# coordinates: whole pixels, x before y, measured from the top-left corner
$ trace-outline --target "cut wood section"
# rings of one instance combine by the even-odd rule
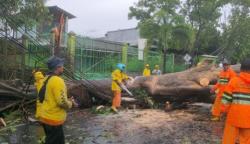
[[[210,82],[209,79],[205,78],[201,78],[200,81],[200,85],[204,87],[208,86]]]

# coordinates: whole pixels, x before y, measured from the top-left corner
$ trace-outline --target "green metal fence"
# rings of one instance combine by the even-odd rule
[[[154,65],[159,65],[163,68],[163,57],[161,53],[154,51],[140,52],[144,54],[143,60],[139,60],[139,53],[138,48],[134,47],[127,46],[121,43],[116,43],[108,41],[92,39],[84,37],[76,37],[76,45],[75,50],[76,48],[75,63],[75,75],[82,76],[89,79],[98,79],[109,78],[112,71],[114,70],[117,63],[122,62],[127,65],[126,71],[131,74],[137,75],[141,75],[145,64],[150,64],[152,70],[154,67]],[[168,54],[167,59],[166,68],[167,72],[173,72],[180,71],[185,69],[184,61],[179,60],[183,58],[172,54]],[[174,60],[177,58],[178,61]]]
[[[46,68],[46,64],[45,66],[47,60],[51,55],[50,49],[49,46],[37,46],[33,44],[29,44],[28,47],[28,51],[25,52],[25,62],[26,66],[31,67],[37,67]]]
[[[122,56],[121,49],[121,45],[120,45],[116,43],[109,43],[105,41],[103,41],[82,37],[78,37],[76,38],[76,42],[75,67],[75,71],[77,75],[81,75],[90,79],[97,79],[102,78],[109,77],[111,71],[113,70],[115,63],[121,61]]]
[[[82,77],[89,79],[97,79],[110,78],[111,73],[115,68],[117,63],[122,62],[127,65],[126,71],[130,74],[135,75],[141,75],[145,64],[149,64],[152,71],[155,65],[160,65],[161,68],[163,68],[163,56],[160,52],[152,51],[138,51],[138,48],[125,45],[121,43],[112,42],[103,40],[93,39],[79,36],[69,35],[67,38],[67,44],[62,47],[63,56],[67,60],[66,64],[67,70],[72,71],[74,76],[79,79]],[[2,67],[9,67],[10,72],[13,66],[17,71],[15,75],[25,77],[26,72],[26,68],[29,75],[31,70],[36,67],[39,67],[46,70],[46,62],[48,58],[52,55],[52,49],[53,45],[51,44],[49,39],[46,40],[47,44],[35,44],[35,42],[31,40],[26,40],[24,39],[22,43],[28,50],[21,50],[18,46],[14,44],[6,46],[6,50],[2,48],[0,52],[1,56],[5,56],[4,60],[0,63]],[[167,58],[166,68],[167,72],[174,72],[184,70],[185,68],[184,62],[182,56],[170,54],[166,56]],[[13,63],[14,66],[10,65],[5,65],[7,60],[15,55]],[[5,73],[9,73],[6,71],[0,70],[1,76],[8,77]],[[145,55],[139,59],[139,54]],[[20,70],[22,74],[17,74]],[[5,45],[2,41],[0,44]],[[16,47],[17,51],[14,50]]]

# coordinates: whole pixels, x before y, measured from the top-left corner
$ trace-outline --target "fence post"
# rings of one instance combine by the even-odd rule
[[[75,58],[76,42],[76,38],[74,33],[72,32],[68,34],[68,38],[67,45],[68,49],[67,50],[67,57],[68,61],[69,69],[72,70],[72,71],[74,75],[75,69]]]
[[[128,49],[128,44],[124,44],[122,48],[122,63],[126,65],[127,65],[127,61]]]
[[[51,55],[54,56],[55,52],[54,54],[55,44],[55,33],[53,31],[51,34],[51,45],[52,47],[50,51]]]
[[[172,72],[176,71],[175,70],[175,55],[176,54],[172,53]]]
[[[25,48],[29,50],[28,54],[29,54],[26,62],[26,58],[24,57],[26,57],[25,50],[22,50],[22,62],[20,63],[25,64],[27,64],[29,67],[31,62],[30,61],[30,50],[27,36],[25,35],[23,35],[22,38],[22,43]]]
[[[148,53],[151,46],[151,42],[149,41],[147,41],[146,46],[144,49],[143,54],[144,52],[143,56],[144,55],[143,57],[145,58],[143,59],[144,61],[144,65],[148,63]]]
[[[28,37],[24,34],[22,37],[22,43],[25,48],[29,50],[28,55],[28,62],[26,63],[26,54],[25,50],[22,50],[21,66],[20,69],[21,67],[21,73],[22,73],[21,77],[23,81],[24,80],[25,66],[27,63],[27,65],[32,67],[31,64],[31,54],[32,54],[29,48],[29,44]]]
[[[3,57],[2,73],[2,77],[3,79],[7,79],[7,78],[8,64],[7,66],[8,62],[8,58],[7,60],[8,54],[8,43],[7,38],[5,39],[3,39],[3,55],[4,59]]]

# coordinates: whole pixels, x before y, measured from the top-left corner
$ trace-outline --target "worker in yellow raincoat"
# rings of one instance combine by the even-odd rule
[[[155,65],[155,68],[152,72],[153,75],[161,75],[161,71],[159,65]]]
[[[48,68],[49,72],[45,78],[43,83],[38,93],[39,101],[41,104],[41,112],[39,115],[39,120],[43,127],[46,136],[45,141],[46,144],[65,144],[63,128],[63,124],[65,123],[67,115],[67,110],[74,106],[75,107],[79,106],[78,105],[72,96],[69,100],[67,93],[67,88],[65,83],[62,77],[60,76],[63,74],[64,68],[64,59],[58,58],[60,57],[52,56],[54,57],[50,57],[47,63]]]
[[[125,69],[126,66],[124,64],[120,63],[117,64],[117,69],[113,71],[111,77],[112,75],[112,84],[111,88],[114,95],[113,97],[112,104],[112,105],[111,109],[115,112],[119,111],[116,109],[119,108],[121,104],[121,94],[122,88],[121,90],[121,85],[126,83],[126,79],[127,80],[130,78],[127,76],[128,75],[124,73]]]
[[[143,72],[143,76],[150,76],[151,74],[151,72],[149,64],[146,64]]]
[[[36,70],[35,70],[32,72],[35,80],[34,85],[36,87],[37,93],[38,93],[42,86],[44,81],[44,76],[42,72],[38,69]],[[36,103],[36,108],[35,117],[38,118],[39,118],[39,116],[41,112],[41,102],[40,104],[38,97]]]

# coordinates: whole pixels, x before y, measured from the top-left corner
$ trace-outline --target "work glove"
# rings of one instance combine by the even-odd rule
[[[211,94],[214,94],[216,90],[217,89],[211,88],[210,91]]]
[[[79,107],[79,105],[76,101],[73,96],[70,98],[70,99],[73,105],[73,107]]]

